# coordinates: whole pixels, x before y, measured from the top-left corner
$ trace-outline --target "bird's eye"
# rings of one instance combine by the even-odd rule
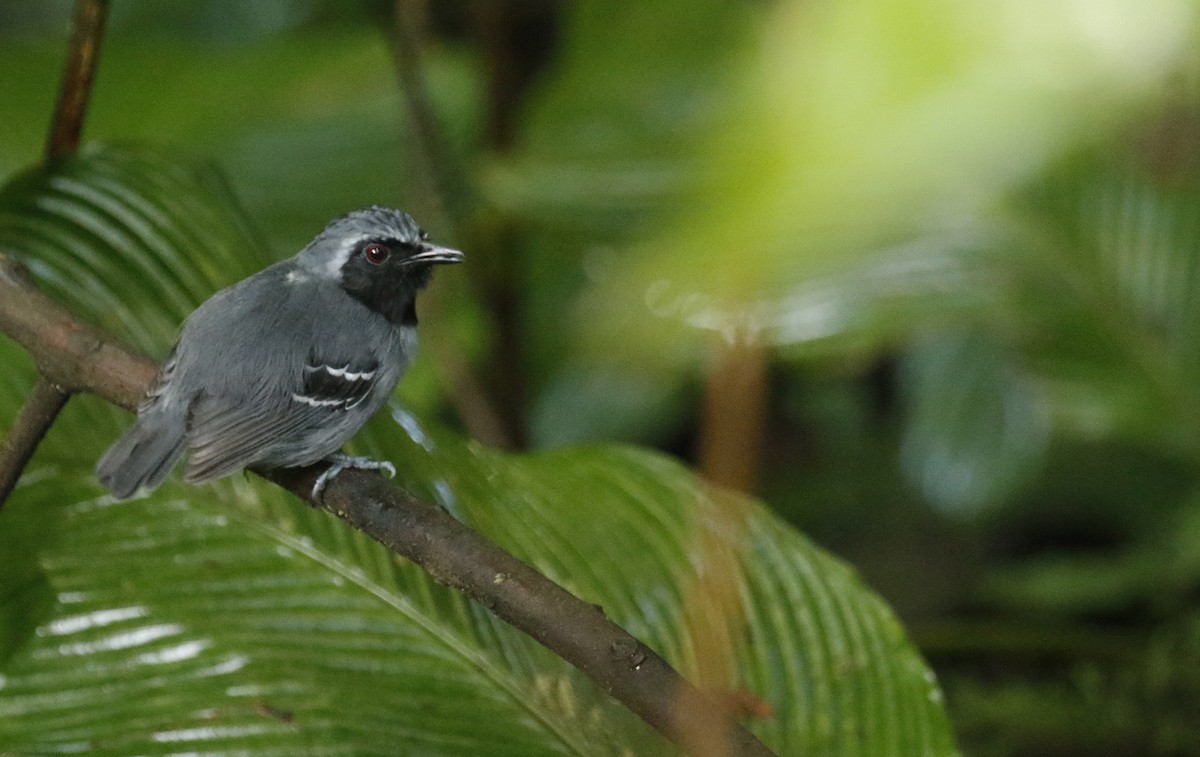
[[[428,232],[423,229],[419,229],[419,241],[429,241],[429,236]]]
[[[363,248],[363,257],[370,263],[377,266],[382,264],[390,258],[391,252],[387,246],[379,243],[370,243]]]

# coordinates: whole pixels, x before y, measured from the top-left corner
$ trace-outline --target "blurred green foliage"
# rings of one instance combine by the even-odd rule
[[[943,0],[753,3],[582,0],[531,5],[550,19],[527,47],[552,51],[515,95],[512,144],[492,145],[486,132],[489,55],[468,3],[430,4],[429,87],[452,148],[477,190],[476,229],[448,229],[479,240],[478,228],[509,230],[507,244],[474,251],[513,279],[516,305],[500,315],[461,286],[438,288],[438,319],[425,322],[428,341],[453,341],[486,382],[499,318],[521,338],[523,432],[536,448],[611,438],[656,445],[687,458],[695,447],[706,368],[725,338],[748,336],[767,346],[771,362],[760,493],[782,515],[851,561],[896,608],[941,676],[961,745],[969,754],[1200,754],[1197,598],[1200,594],[1200,352],[1200,99],[1196,7],[1186,0],[972,3]],[[165,144],[216,161],[268,245],[281,255],[302,245],[325,218],[369,202],[428,207],[377,4],[209,2],[167,9],[149,2],[116,2],[87,128],[88,138]],[[62,58],[67,3],[4,3],[0,12],[1,174],[9,175],[39,154]],[[424,414],[452,417],[428,360],[402,386],[404,401]]]

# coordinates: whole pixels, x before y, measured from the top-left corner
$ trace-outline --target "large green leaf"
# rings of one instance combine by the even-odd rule
[[[172,482],[150,497],[117,503],[105,496],[90,474],[95,457],[124,420],[93,397],[71,401],[0,518],[0,750],[23,753],[456,754],[650,754],[670,751],[665,742],[574,670],[522,635],[334,518],[301,504],[265,482],[239,477],[200,489]],[[715,495],[679,464],[632,448],[588,447],[535,455],[502,454],[440,430],[394,405],[359,437],[364,450],[396,461],[402,485],[442,506],[604,611],[687,672],[697,670],[706,639],[684,619],[697,610],[693,587],[708,544],[730,554],[735,614],[723,621],[731,632],[732,681],[770,702],[776,714],[750,726],[780,754],[947,754],[955,751],[934,678],[887,607],[845,565],[822,551],[757,504]],[[43,281],[82,312],[131,333],[149,350],[169,343],[175,319],[212,290],[264,262],[222,185],[208,172],[152,152],[99,148],[53,168],[30,171],[0,190],[0,245],[27,258]],[[31,377],[29,362],[4,340],[0,408],[10,419]],[[742,515],[729,526],[707,516],[729,506]]]

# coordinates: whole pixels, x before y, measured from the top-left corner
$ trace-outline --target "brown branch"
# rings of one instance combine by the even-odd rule
[[[68,57],[64,70],[53,120],[46,147],[47,158],[52,159],[75,151],[79,143],[100,50],[103,31],[109,4],[108,0],[76,0],[73,28]]]
[[[422,179],[428,185],[427,200],[436,206],[429,210],[446,219],[459,236],[463,233],[471,213],[471,204],[465,170],[450,148],[446,133],[439,120],[426,84],[422,61],[420,25],[422,16],[420,0],[395,0],[393,12],[393,56],[400,88],[412,122],[414,143]],[[421,213],[426,217],[433,214]]]
[[[75,152],[78,146],[98,58],[109,0],[77,0],[73,22],[73,31],[54,116],[46,146],[47,160]],[[4,504],[38,446],[70,396],[70,392],[43,371],[31,396],[0,445],[0,508]],[[21,277],[24,273],[0,255],[0,277]],[[14,335],[24,330],[22,323],[11,323]]]
[[[422,48],[422,34],[427,8],[423,0],[395,0],[392,8],[390,41],[398,81],[412,128],[412,147],[416,163],[417,197],[421,217],[435,219],[436,224],[451,227],[453,237],[474,250],[486,250],[488,239],[480,234],[473,221],[474,201],[466,169],[450,147],[447,133],[436,112],[426,82]],[[521,436],[519,423],[515,423],[511,394],[490,392],[469,372],[469,360],[452,342],[446,342],[434,356],[451,364],[441,374],[448,378],[447,393],[459,417],[475,438],[495,446],[512,448]],[[490,372],[502,377],[496,385],[506,385],[516,379],[511,364],[518,356],[509,355],[508,364],[494,360],[490,364],[499,368]],[[492,308],[483,308],[493,322],[493,332],[502,333],[503,320]],[[489,304],[488,288],[475,276],[471,282]],[[472,237],[470,246],[463,240],[468,234]],[[497,350],[493,355],[505,355]]]
[[[732,341],[720,341],[706,379],[704,404],[699,437],[699,468],[706,479],[719,486],[745,492],[753,492],[759,475],[766,418],[767,392],[767,360],[763,347],[750,336],[736,334]]]
[[[446,344],[446,339],[432,344],[428,347],[442,384],[448,388],[451,402],[470,436],[485,445],[509,450],[513,445],[504,421],[497,412],[479,378],[474,374],[463,350],[455,344]]]
[[[680,746],[693,746],[692,734],[703,733],[707,724],[729,721],[725,698],[699,691],[680,676],[664,659],[608,618],[599,606],[588,604],[434,506],[421,502],[379,477],[361,473],[351,478],[338,476],[321,506],[425,569],[435,581],[462,592],[576,667],[645,721]],[[301,497],[306,499],[321,468],[270,471],[267,477]],[[726,755],[770,755],[770,751],[745,729],[732,724],[722,735],[728,738]]]
[[[45,435],[70,396],[43,377],[39,377],[32,393],[0,445],[0,508],[4,505],[41,440]]]
[[[26,349],[33,357],[42,376],[66,392],[90,392],[129,410],[135,410],[144,388],[154,376],[157,366],[149,360],[136,357],[98,330],[80,321],[37,288],[17,261],[0,252],[0,330]]]
[[[0,331],[10,336],[34,356],[40,376],[34,392],[0,445],[0,506],[5,501],[37,447],[71,393],[80,390],[113,395],[128,393],[137,394],[153,374],[154,366],[150,365],[147,374],[130,369],[115,374],[107,358],[114,348],[105,344],[103,336],[73,318],[33,285],[23,268],[15,261],[0,253],[0,291],[3,295],[0,311]],[[128,407],[136,407],[136,398]]]
[[[698,724],[723,715],[724,703],[690,685],[657,654],[608,619],[599,607],[585,603],[438,508],[414,498],[373,474],[350,469],[329,482],[322,502],[313,502],[309,494],[320,467],[265,472],[266,477],[317,507],[324,509],[425,569],[435,581],[461,591],[586,674],[646,722],[679,745]],[[45,377],[68,390],[90,392],[124,408],[133,409],[157,368],[152,361],[129,352],[98,331],[82,323],[40,291],[15,263],[0,253],[0,329],[30,351]],[[731,755],[771,755],[770,751],[744,728],[735,726],[730,736]]]
[[[500,156],[516,149],[523,100],[553,51],[565,13],[561,3],[550,0],[473,0],[468,5],[473,42],[479,53],[478,67],[486,89],[483,94],[484,144],[489,151]],[[523,275],[528,269],[525,242],[520,224],[501,214],[492,214],[485,224],[477,222],[471,249],[482,251],[468,272],[491,327],[482,361],[489,386],[511,442],[521,448],[527,443],[525,424],[529,380],[528,340],[523,315]]]

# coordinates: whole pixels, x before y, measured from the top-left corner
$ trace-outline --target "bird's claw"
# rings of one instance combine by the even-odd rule
[[[312,491],[312,499],[317,502],[322,501],[324,489],[331,480],[344,470],[350,468],[365,470],[374,470],[386,472],[388,478],[394,478],[396,473],[395,465],[388,461],[378,461],[365,457],[336,454],[328,457],[326,461],[330,463],[330,467],[319,476],[314,484]]]

